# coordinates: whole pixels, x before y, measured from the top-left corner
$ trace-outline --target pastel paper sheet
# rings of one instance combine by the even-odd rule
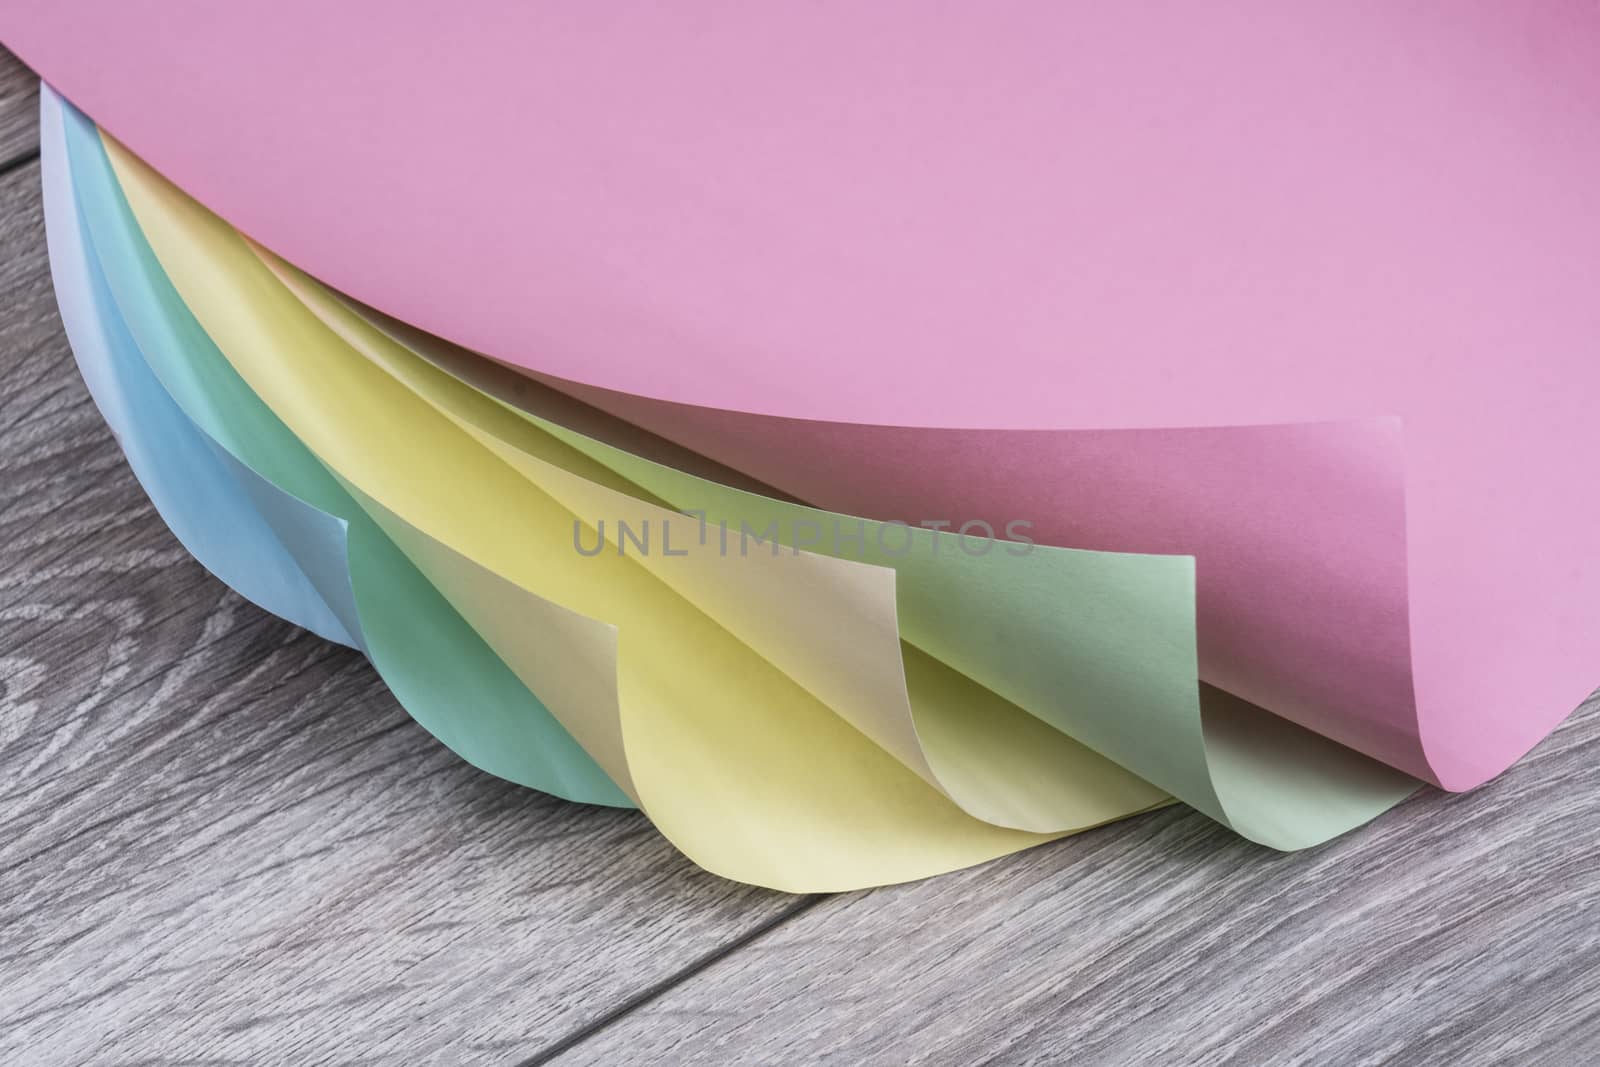
[[[587,399],[812,504],[881,518],[1033,520],[1035,537],[1070,547],[1195,555],[1200,675],[1208,682],[1449,789],[1476,785],[1528,748],[1591,688],[1600,628],[1600,574],[1588,542],[1599,505],[1584,487],[1600,433],[1585,407],[1594,387],[1600,216],[1589,208],[1600,177],[1600,8],[1563,2],[1274,3],[1067,5],[732,5],[705,0],[652,8],[474,3],[441,21],[419,4],[89,4],[82,0],[15,0],[0,17],[0,38],[140,154],[266,247],[369,305],[498,358],[570,383]]]
[[[41,96],[41,151],[50,265],[63,321],[77,364],[94,400],[159,514],[190,553],[231,588],[265,609],[339,644],[355,645],[339,609],[330,607],[252,500],[244,480],[251,476],[193,425],[152,374],[119,316],[108,312],[113,302],[98,263],[87,250],[67,167],[60,99],[46,89]],[[342,526],[331,543],[343,543]]]
[[[1217,692],[1208,690],[1204,737],[1194,677],[1188,561],[1041,549],[1022,558],[972,558],[949,547],[942,557],[925,545],[896,567],[912,581],[908,615],[945,659],[1001,690],[1021,693],[1038,717],[1091,743],[1252,836],[1284,848],[1312,844],[1371,816],[1410,790],[1410,781]],[[874,648],[857,623],[871,608],[851,599],[811,613],[821,624],[808,655],[791,612],[784,627],[761,635],[762,609],[803,604],[811,587],[850,582],[816,571],[817,556],[799,552],[798,583],[771,585],[744,605],[717,588],[716,573],[762,567],[760,555],[665,579],[774,662],[925,779],[989,821],[1049,830],[1062,826],[1063,790],[1071,826],[1078,790],[1146,807],[1158,797],[1100,769],[1098,778],[1071,762],[1077,746],[912,648],[898,695],[881,676],[854,694],[837,684],[852,673],[851,655]],[[531,458],[552,440],[487,397],[442,374],[374,330],[306,278],[277,263],[273,268],[331,324],[461,425],[547,489],[554,479],[567,501],[592,514],[625,516],[614,494],[597,505],[599,488]],[[541,422],[634,478],[687,495],[726,514],[792,524],[794,513],[835,521],[839,518],[724,489]],[[490,586],[467,612],[514,665],[518,662],[516,619],[504,611],[518,599]],[[461,589],[466,579],[446,575],[450,554],[425,539],[410,540],[413,556],[433,554],[441,586]],[[570,721],[574,733],[600,751],[608,748],[605,732]],[[634,779],[612,736],[608,768],[622,782]],[[538,689],[551,665],[529,660],[523,674]],[[1159,592],[1166,573],[1169,606],[1154,614],[1142,604]],[[888,571],[832,559],[832,573]],[[1165,617],[1185,624],[1171,635],[1150,632]],[[898,650],[882,651],[877,660],[898,666]],[[920,716],[909,708],[905,683],[912,683]],[[893,638],[893,600],[883,616]],[[653,521],[665,524],[670,513],[654,509]],[[507,441],[523,441],[521,452],[506,452]],[[1151,677],[1172,680],[1152,690]],[[226,274],[213,263],[207,278]],[[1090,660],[1073,672],[1074,656]]]

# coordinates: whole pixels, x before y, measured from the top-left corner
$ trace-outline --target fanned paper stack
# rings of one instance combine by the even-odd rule
[[[380,4],[174,5],[162,15],[55,0],[0,15],[0,36],[62,93],[44,91],[42,135],[50,256],[63,319],[88,387],[161,515],[198,560],[255,604],[364,653],[416,721],[478,768],[578,802],[637,806],[693,861],[726,877],[799,892],[850,889],[946,872],[1177,800],[1274,849],[1312,846],[1378,815],[1420,784],[1472,788],[1519,757],[1589,692],[1600,655],[1600,585],[1589,474],[1600,436],[1589,408],[1599,342],[1600,14],[1553,3],[1198,7],[686,5],[627,11],[488,3],[433,16]]]

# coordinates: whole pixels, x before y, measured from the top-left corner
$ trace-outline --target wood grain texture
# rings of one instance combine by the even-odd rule
[[[225,589],[184,552],[150,508],[78,379],[52,306],[34,162],[0,181],[0,668],[0,1063],[507,1063],[532,1055],[793,908],[795,899],[726,882],[692,868],[638,814],[568,804],[492,779],[462,763],[403,714],[363,659],[268,616]]]
[[[692,869],[635,814],[572,806],[492,780],[461,763],[407,719],[360,657],[290,628],[229,593],[180,549],[145,500],[73,370],[50,294],[38,197],[34,78],[0,50],[0,188],[0,1064],[811,1062],[1569,1065],[1593,1061],[1600,1035],[1600,704],[1590,704],[1502,779],[1465,797],[1425,793],[1371,826],[1322,848],[1288,856],[1258,849],[1194,813],[1167,809],[956,875],[869,893],[803,900],[734,886]]]
[[[38,100],[38,77],[10,53],[0,46],[0,173],[34,157],[38,150],[37,122]]]
[[[1285,855],[1258,848],[1193,812],[1173,808],[941,879],[828,900],[660,996],[555,1060],[562,1065],[614,1063],[624,1055],[647,1062],[807,1061],[847,1063],[1522,1064],[1592,1063],[1600,1042],[1600,704],[1592,701],[1509,773],[1472,795],[1421,794],[1374,824],[1316,850]]]

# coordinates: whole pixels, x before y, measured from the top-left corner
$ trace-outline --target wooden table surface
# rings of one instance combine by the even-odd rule
[[[0,1064],[903,1062],[1578,1064],[1600,1057],[1600,709],[1592,701],[1507,774],[1472,795],[1420,794],[1377,822],[1319,849],[1284,855],[1253,846],[1192,811],[1168,808],[967,871],[912,885],[831,897],[793,897],[728,883],[691,867],[637,813],[579,807],[505,784],[467,767],[406,717],[363,659],[264,614],[222,587],[182,550],[146,501],[78,377],[53,304],[41,214],[35,81],[20,63],[0,52],[0,830]]]

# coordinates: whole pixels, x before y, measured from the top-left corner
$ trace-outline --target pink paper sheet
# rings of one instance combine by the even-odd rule
[[[1587,407],[1596,383],[1600,264],[1600,7],[1574,0],[1074,5],[1060,4],[528,4],[91,3],[86,0],[13,0],[0,15],[0,37],[86,112],[210,207],[287,259],[386,312],[525,368],[638,397],[632,416],[823,506],[909,519],[1027,518],[1066,545],[1196,553],[1208,679],[1450,788],[1465,788],[1502,769],[1575,705],[1600,676],[1600,585],[1589,474],[1600,436]],[[848,423],[1089,431],[1025,436],[808,427],[735,413]]]

